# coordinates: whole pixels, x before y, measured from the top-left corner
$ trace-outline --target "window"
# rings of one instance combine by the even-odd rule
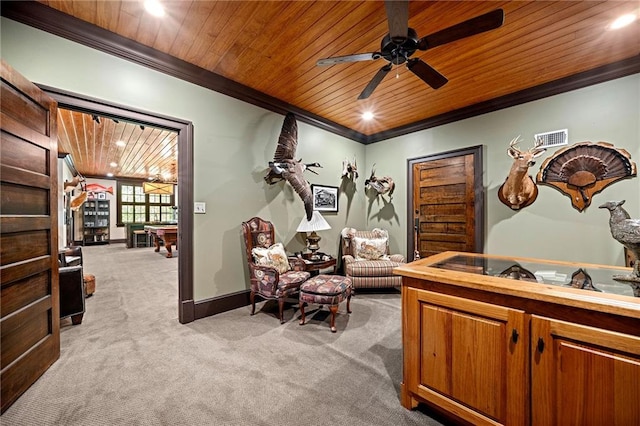
[[[172,196],[164,194],[148,194],[149,202],[149,218],[151,222],[159,222],[171,220],[173,219],[173,204],[171,200]]]
[[[141,183],[122,182],[118,181],[118,210],[117,225],[122,226],[128,223],[163,222],[174,220],[174,195],[145,194]]]

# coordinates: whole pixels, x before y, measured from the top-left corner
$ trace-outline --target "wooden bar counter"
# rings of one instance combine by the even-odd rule
[[[401,404],[410,410],[422,402],[457,423],[479,425],[640,425],[640,291],[637,285],[611,279],[614,274],[630,275],[631,268],[454,252],[446,252],[398,267],[393,272],[403,276],[402,297],[403,379],[401,387]]]

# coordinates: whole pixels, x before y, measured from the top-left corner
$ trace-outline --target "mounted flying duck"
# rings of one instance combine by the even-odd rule
[[[273,161],[269,162],[270,169],[268,173],[264,178],[267,183],[271,185],[280,181],[285,180],[290,183],[296,192],[301,198],[305,206],[307,220],[311,220],[313,212],[313,198],[310,185],[304,177],[303,173],[306,170],[318,174],[309,167],[323,167],[318,163],[309,163],[305,164],[300,160],[294,158],[297,145],[297,124],[293,113],[287,113],[284,121]]]
[[[395,188],[395,184],[392,178],[388,176],[380,177],[375,176],[375,163],[373,164],[371,174],[369,178],[365,180],[365,189],[371,189],[375,191],[379,195],[388,194],[391,199],[391,197]]]

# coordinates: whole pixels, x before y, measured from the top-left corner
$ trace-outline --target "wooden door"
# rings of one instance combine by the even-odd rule
[[[1,317],[0,321],[1,385],[1,413],[5,410],[58,359],[60,350],[57,248],[58,244],[57,221],[57,149],[56,124],[57,104],[37,87],[13,70],[6,62],[1,61],[1,78],[0,219],[1,235],[0,247]]]
[[[523,311],[423,290],[418,290],[404,287],[403,292],[403,307],[407,308],[403,333],[405,349],[404,378],[407,389],[427,401],[473,424],[526,424],[528,414],[528,341],[527,316]]]
[[[532,322],[531,362],[532,396],[531,420],[533,425],[640,425],[640,337],[534,316]]]
[[[411,227],[407,253],[413,253],[411,260],[415,260],[418,254],[422,258],[445,251],[483,252],[484,236],[484,212],[482,176],[482,146],[410,160],[409,165],[410,181],[413,186],[409,194],[409,223]]]

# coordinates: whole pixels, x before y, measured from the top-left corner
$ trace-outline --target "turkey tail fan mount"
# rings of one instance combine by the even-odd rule
[[[301,159],[296,161],[295,156],[298,140],[297,124],[293,113],[287,113],[282,127],[273,161],[269,162],[269,172],[264,178],[267,183],[271,185],[283,180],[289,182],[300,197],[304,203],[307,220],[311,220],[313,212],[313,200],[312,191],[310,185],[304,177],[305,170],[315,173],[310,167],[323,167],[317,163],[304,164]]]
[[[609,185],[619,180],[636,176],[637,172],[636,164],[632,161],[629,153],[623,149],[615,148],[612,144],[604,142],[593,143],[589,142],[581,142],[560,150],[542,164],[536,178],[537,183],[549,185],[554,187],[571,198],[572,206],[581,212],[591,204],[592,197]]]
[[[408,26],[409,1],[385,1],[386,11],[389,29],[389,33],[382,38],[380,52],[363,53],[333,57],[318,60],[317,65],[332,65],[351,62],[374,60],[382,58],[388,62],[374,76],[357,99],[367,99],[395,65],[405,64],[410,71],[434,89],[438,89],[448,82],[447,78],[419,58],[410,58],[418,50],[423,51],[468,37],[498,28],[503,25],[504,17],[503,9],[497,9],[423,37],[419,39],[416,31]]]

